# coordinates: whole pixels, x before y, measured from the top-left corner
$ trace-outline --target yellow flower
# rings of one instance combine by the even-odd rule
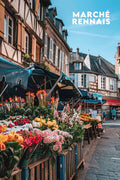
[[[41,119],[44,117],[40,116],[40,120]]]
[[[40,127],[42,127],[42,123],[40,122],[39,121]]]
[[[46,119],[49,121],[50,121],[50,118]]]
[[[54,130],[59,129],[56,127],[51,128]]]
[[[33,120],[39,122],[41,121],[41,119],[37,117]]]
[[[21,136],[19,136],[17,141],[18,141],[19,144],[22,144],[23,142],[23,137]]]

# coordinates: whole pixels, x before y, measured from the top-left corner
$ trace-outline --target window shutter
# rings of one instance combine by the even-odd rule
[[[78,88],[78,73],[76,73],[75,76],[75,84]]]
[[[98,76],[98,89],[101,89],[101,76]]]
[[[22,52],[24,52],[25,39],[25,26],[22,22]]]
[[[110,81],[109,77],[106,77],[106,90],[110,90]]]
[[[78,77],[78,87],[81,87],[81,74],[79,72]]]
[[[64,71],[65,65],[64,52],[62,52],[62,73]]]
[[[58,47],[56,45],[56,52],[55,63],[56,67],[58,64]]]
[[[44,56],[47,57],[47,33],[45,33],[45,38],[44,51]]]
[[[89,74],[85,74],[86,76],[86,83],[85,87],[88,88],[89,86]]]
[[[61,69],[61,61],[62,55],[62,51],[60,49],[60,56],[59,67],[60,71]]]
[[[0,37],[4,38],[4,24],[5,10],[5,5],[3,1],[0,1]]]
[[[49,58],[52,62],[53,60],[53,41],[54,40],[50,39],[50,51]]]
[[[36,0],[35,9],[35,13],[37,16],[39,7],[40,1],[38,0]]]
[[[36,41],[34,35],[32,35],[32,56],[33,54],[32,58],[35,62],[35,53]]]

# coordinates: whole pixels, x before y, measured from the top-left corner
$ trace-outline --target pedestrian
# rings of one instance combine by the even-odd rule
[[[104,112],[103,110],[103,122],[105,122],[106,114],[105,110]]]
[[[116,119],[116,111],[114,107],[111,112],[112,113],[112,117],[115,121]]]

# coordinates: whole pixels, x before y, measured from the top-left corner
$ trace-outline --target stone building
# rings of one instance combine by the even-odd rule
[[[106,104],[104,104],[103,109],[104,109],[108,112],[109,116],[108,116],[110,119],[110,111],[113,106],[115,106],[115,107],[120,105],[120,100],[118,100],[118,90],[117,86],[118,81],[118,77],[115,72],[115,65],[112,64],[100,56],[94,56],[89,54],[81,53],[80,53],[78,47],[76,51],[77,52],[72,52],[70,56],[70,62],[69,67],[70,65],[70,77],[74,82],[76,86],[80,89],[86,90],[90,92],[101,94],[102,94],[104,100],[105,99],[106,100]],[[117,60],[116,60],[117,62],[119,61]]]
[[[70,49],[66,41],[67,37],[67,30],[62,29],[64,24],[61,20],[55,17],[57,15],[56,8],[47,9],[51,5],[51,1],[49,0],[0,0],[0,56],[7,60],[11,61],[19,66],[26,67],[34,63],[43,63],[45,60],[45,64],[50,67],[50,71],[58,74],[62,71],[68,75],[69,73],[69,53]]]

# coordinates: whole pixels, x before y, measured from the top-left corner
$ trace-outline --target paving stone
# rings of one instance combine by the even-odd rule
[[[117,137],[118,132],[120,135],[120,131],[118,128],[114,127],[107,127],[106,126],[104,135],[99,139],[96,141],[98,141],[94,151],[91,157],[90,162],[88,162],[87,166],[87,170],[84,170],[86,174],[85,175],[83,180],[120,180],[120,140],[118,136]],[[80,175],[77,176],[80,177]]]

